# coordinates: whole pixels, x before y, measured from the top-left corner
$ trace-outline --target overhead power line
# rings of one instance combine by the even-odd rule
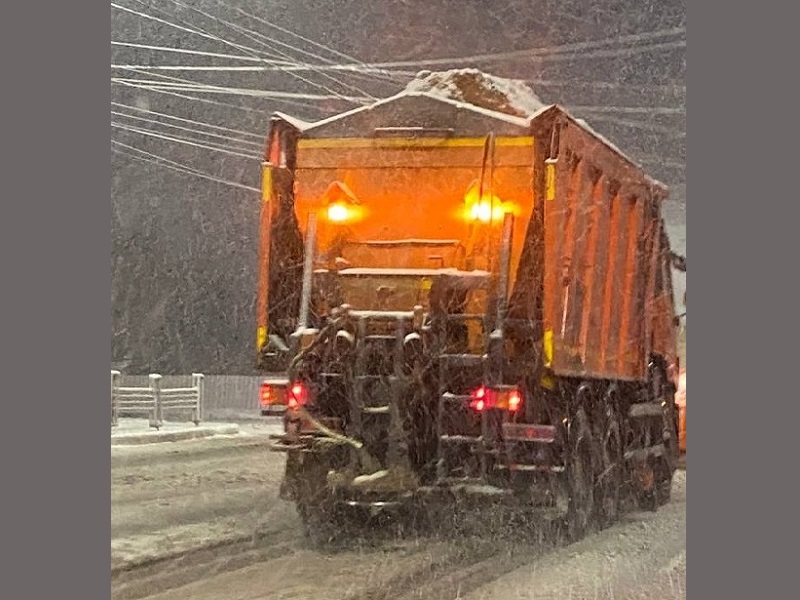
[[[264,145],[255,141],[233,138],[229,135],[225,135],[203,131],[198,129],[180,126],[145,117],[141,117],[124,113],[117,111],[111,111],[111,114],[120,117],[133,120],[141,121],[173,129],[195,133],[205,136],[217,138],[230,142],[247,146],[252,146],[256,148],[260,148]]]
[[[472,64],[479,62],[489,62],[512,59],[537,58],[562,59],[575,57],[590,57],[603,56],[596,54],[579,54],[582,50],[601,49],[612,44],[625,44],[658,39],[683,34],[687,31],[685,27],[671,28],[636,34],[608,37],[603,39],[544,47],[536,47],[522,50],[457,57],[402,61],[333,65],[329,67],[344,70],[361,67],[382,68],[412,67],[442,65]],[[609,50],[609,52],[623,54],[632,51],[638,52],[660,49],[666,46],[662,44]],[[685,47],[685,39],[668,43],[670,47]]]
[[[155,88],[172,89],[184,91],[189,91],[260,97],[266,98],[312,100],[341,100],[356,104],[363,104],[371,99],[364,97],[356,97],[333,94],[326,95],[320,94],[310,94],[272,90],[264,90],[244,88],[227,87],[196,83],[180,83],[124,78],[112,78],[111,82],[145,85]]]
[[[235,10],[239,13],[256,21],[281,32],[301,40],[314,46],[329,52],[339,57],[357,64],[364,65],[365,63],[347,54],[341,52],[329,46],[322,44],[282,27],[247,12],[236,6]],[[400,81],[395,74],[390,71],[382,70],[379,73],[396,82]],[[218,0],[218,4],[225,4]],[[329,62],[334,63],[331,59]]]
[[[203,139],[170,132],[164,133],[151,128],[146,128],[136,125],[126,124],[112,121],[112,125],[116,125],[138,133],[147,134],[158,134],[167,135],[172,139],[185,142],[201,144],[207,146],[211,149],[217,149],[226,151],[243,153],[248,156],[263,152],[263,148],[256,149],[250,148],[244,148],[229,144],[213,142]]]
[[[117,107],[153,115],[182,122],[198,125],[216,130],[228,132],[251,137],[261,140],[265,137],[260,134],[229,128],[200,121],[189,119],[138,107],[117,102],[111,102],[111,105]]]
[[[278,41],[216,16],[203,11],[196,7],[188,5],[178,0],[169,0],[174,4],[192,11],[216,22],[227,26],[242,35],[255,42],[264,46],[275,55],[291,60],[291,57],[284,52],[276,49],[262,40],[266,40],[273,44],[285,46],[299,53],[310,54],[300,49],[295,47]],[[296,73],[291,73],[291,75],[313,86],[318,87],[333,94],[338,94],[337,91],[323,84],[312,81]],[[368,95],[364,91],[336,78],[323,74],[323,76],[343,86],[363,95]],[[311,54],[313,56],[319,58],[317,55]],[[375,100],[371,96],[369,100]]]
[[[594,51],[590,53],[560,53],[551,55],[521,54],[517,52],[510,52],[503,55],[476,55],[467,57],[419,60],[389,63],[369,63],[365,65],[344,64],[328,65],[312,65],[300,63],[293,65],[238,66],[234,65],[221,66],[217,65],[111,65],[116,68],[131,67],[154,70],[197,71],[248,71],[259,72],[282,71],[286,72],[305,71],[334,71],[358,73],[380,73],[384,68],[403,67],[445,66],[469,65],[503,60],[536,58],[549,61],[561,61],[575,59],[604,58],[619,58],[653,51],[682,48],[686,46],[686,42],[682,40],[660,44],[655,44],[647,46]],[[415,73],[403,72],[409,74]]]
[[[110,126],[123,130],[168,141],[219,152],[251,160],[261,160],[259,156],[245,154],[227,149],[208,144],[199,143],[179,137],[165,135],[144,129],[127,126],[113,121]]]
[[[112,144],[125,148],[131,149],[137,152],[141,152],[147,156],[141,156],[130,152],[126,152],[118,148],[112,147],[112,152],[143,162],[154,164],[158,166],[187,174],[237,188],[258,193],[262,191],[257,188],[210,175],[179,163],[172,161],[151,153],[146,152],[135,147],[112,140]]]
[[[148,85],[144,85],[123,81],[112,81],[112,83],[129,87],[157,93],[164,94],[208,104],[216,105],[252,113],[263,113],[262,110],[244,106],[202,98],[195,96],[177,93],[177,92]],[[272,98],[273,101],[295,105],[313,109],[319,111],[319,107],[295,100],[289,99]]]
[[[128,8],[112,2],[111,6],[119,10],[133,14],[142,18],[155,21],[176,29],[210,39],[249,53],[255,57],[259,56],[258,52],[251,48],[234,43],[217,36],[198,29],[183,26],[176,23]]]
[[[657,106],[649,107],[633,107],[615,106],[571,106],[569,110],[591,113],[613,113],[636,114],[682,115],[685,114],[685,108],[677,107],[661,107]]]
[[[114,46],[131,48],[163,52],[193,55],[217,58],[255,62],[262,62],[270,64],[277,64],[278,61],[250,56],[209,52],[161,46],[150,45],[128,42],[112,41],[110,45]]]

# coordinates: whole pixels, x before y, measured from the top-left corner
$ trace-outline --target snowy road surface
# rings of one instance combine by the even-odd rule
[[[655,513],[634,513],[612,528],[593,534],[573,545],[544,545],[495,536],[447,540],[430,538],[365,542],[357,547],[326,553],[307,549],[299,535],[299,522],[292,506],[276,498],[283,465],[283,456],[268,453],[265,445],[267,429],[245,425],[238,436],[112,449],[112,597],[116,600],[144,598],[151,600],[330,600],[339,599],[412,600],[473,600],[560,599],[669,600],[686,598],[685,472],[676,473],[672,502]]]

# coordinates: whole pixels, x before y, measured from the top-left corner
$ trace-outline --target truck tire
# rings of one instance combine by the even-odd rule
[[[590,424],[586,412],[582,408],[577,411],[569,431],[569,458],[566,472],[567,476],[568,504],[566,520],[566,533],[570,541],[577,541],[585,536],[590,528],[594,511],[594,472],[592,458],[592,441]]]
[[[336,525],[336,520],[332,512],[319,505],[314,505],[300,500],[297,504],[297,509],[302,523],[304,538],[314,547],[324,547],[335,542],[339,536],[339,531]]]
[[[667,454],[653,466],[655,478],[655,490],[648,502],[656,507],[664,505],[670,501],[671,495],[672,480],[679,456],[678,437],[678,419],[674,387],[668,380],[663,366],[660,362],[653,366],[651,373],[652,400],[663,404],[663,429],[662,440]]]
[[[603,432],[601,442],[601,480],[598,489],[600,496],[598,503],[598,511],[600,526],[604,528],[610,526],[618,520],[620,510],[624,463],[621,431],[618,413],[619,399],[618,387],[612,385],[608,390],[603,400],[602,419]]]
[[[321,458],[312,454],[306,454],[302,466],[297,467],[299,472],[295,475],[296,487],[296,508],[302,524],[304,536],[313,546],[323,546],[333,542],[337,539],[339,530],[334,502],[327,485],[327,465]]]

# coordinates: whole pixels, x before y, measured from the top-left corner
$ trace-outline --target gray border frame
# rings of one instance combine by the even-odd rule
[[[779,389],[796,373],[795,295],[788,293],[783,274],[798,273],[791,241],[797,239],[794,194],[797,187],[796,178],[795,94],[786,94],[776,83],[795,71],[796,20],[777,1],[751,5],[694,3],[686,21],[690,32],[687,84],[692,103],[687,128],[691,160],[687,184],[693,198],[691,210],[695,244],[692,253],[693,310],[700,310],[693,319],[693,356],[697,371],[693,370],[691,460],[694,474],[689,537],[694,564],[687,586],[696,598],[782,598],[796,595],[796,542],[787,526],[796,521],[795,463],[789,444],[796,439],[797,392]],[[791,114],[791,125],[777,124]]]
[[[110,215],[109,192],[110,6],[90,3],[56,2],[44,5],[20,3],[7,9],[3,45],[8,67],[3,99],[4,131],[4,197],[6,210],[2,223],[3,302],[4,388],[2,445],[3,463],[3,573],[0,596],[7,598],[109,598],[110,589],[110,465],[108,389],[110,313]]]

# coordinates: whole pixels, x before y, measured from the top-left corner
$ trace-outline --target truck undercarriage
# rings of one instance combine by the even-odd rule
[[[480,502],[505,505],[528,514],[554,515],[567,525],[570,535],[580,537],[594,520],[610,525],[628,497],[653,508],[668,499],[675,458],[676,421],[663,366],[654,360],[649,384],[557,377],[542,367],[542,356],[535,352],[527,356],[513,344],[515,339],[536,339],[535,323],[508,317],[506,280],[483,272],[453,270],[346,269],[336,272],[317,271],[305,297],[302,320],[316,327],[299,330],[290,343],[293,347],[283,391],[285,434],[274,436],[272,449],[287,453],[287,469],[281,497],[295,502],[309,532],[326,539],[341,530],[341,518],[381,514],[430,515],[432,506],[480,498]],[[354,298],[348,291],[377,290],[383,300],[363,311],[340,301]],[[398,305],[411,299],[427,304]],[[511,218],[503,229],[510,235]]]

